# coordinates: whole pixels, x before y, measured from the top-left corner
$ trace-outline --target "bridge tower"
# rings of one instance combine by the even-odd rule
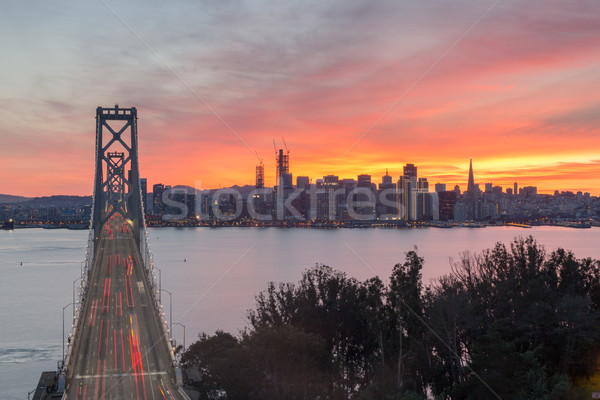
[[[114,108],[108,108],[98,107],[96,113],[95,179],[94,188],[94,208],[92,225],[95,239],[99,238],[102,226],[115,214],[120,214],[131,224],[138,247],[145,224],[142,204],[138,157],[137,132],[137,111],[135,107],[129,108],[121,108],[116,104]]]

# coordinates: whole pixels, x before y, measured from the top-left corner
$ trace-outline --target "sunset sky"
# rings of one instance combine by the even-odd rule
[[[404,164],[413,162],[432,185],[439,181],[465,190],[470,156],[473,160],[476,182],[512,187],[514,180],[521,186],[534,185],[547,194],[555,189],[600,193],[600,3],[596,0],[571,2],[549,1],[443,1],[439,0],[243,1],[15,1],[3,1],[0,25],[0,193],[30,196],[58,194],[88,195],[92,190],[96,106],[137,107],[141,174],[153,183],[214,188],[254,183],[255,166],[263,158],[268,186],[274,184],[275,166],[273,139],[282,147],[282,136],[290,149],[290,169],[294,176],[309,175],[313,180],[331,173],[347,179],[366,172],[378,183],[387,168],[396,181]]]

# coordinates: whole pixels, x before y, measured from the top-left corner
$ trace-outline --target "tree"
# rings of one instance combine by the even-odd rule
[[[341,393],[336,393],[337,389],[331,385],[333,368],[323,339],[317,335],[304,332],[288,325],[269,327],[265,326],[244,335],[242,345],[252,361],[255,370],[261,375],[261,380],[256,384],[261,386],[261,399],[286,399],[295,400],[322,398],[343,398]]]
[[[185,368],[197,367],[201,376],[201,381],[196,385],[201,394],[201,399],[206,400],[220,398],[220,394],[225,393],[228,400],[261,399],[260,387],[255,383],[259,381],[260,376],[254,369],[249,356],[244,351],[237,338],[228,333],[217,331],[213,337],[205,334],[200,335],[199,340],[191,345],[182,357],[182,363]]]
[[[429,317],[438,316],[432,323],[438,335],[448,337],[448,330],[443,318],[448,299],[459,293],[463,293],[462,317],[453,333],[458,333],[460,346],[454,346],[452,352],[461,355],[471,372],[465,381],[454,386],[454,398],[476,398],[487,390],[489,395],[493,391],[502,392],[501,397],[516,398],[561,398],[568,389],[567,376],[574,378],[590,373],[596,366],[600,340],[597,330],[599,316],[592,302],[594,263],[589,260],[578,260],[570,253],[560,249],[548,256],[543,248],[531,236],[525,239],[519,238],[510,244],[510,250],[500,242],[492,249],[475,256],[465,254],[453,267],[453,275],[441,280],[427,311]],[[455,367],[458,363],[442,363],[446,366]]]
[[[424,393],[426,384],[420,369],[427,364],[427,356],[428,350],[424,339],[423,310],[423,299],[422,274],[423,258],[419,257],[415,251],[406,252],[404,263],[395,265],[391,275],[387,300],[391,320],[395,322],[392,337],[396,337],[397,341],[392,341],[392,347],[396,361],[396,389],[400,392],[410,390],[420,394]]]
[[[394,267],[388,288],[377,276],[362,283],[326,266],[319,265],[304,272],[299,284],[269,284],[267,290],[257,295],[257,307],[249,312],[252,334],[264,329],[287,325],[322,338],[331,361],[338,373],[332,376],[334,386],[344,388],[345,398],[350,398],[374,385],[378,385],[394,396],[410,390],[423,394],[425,389],[425,377],[419,369],[421,364],[428,362],[429,352],[420,320],[423,316],[421,269],[423,260],[414,251],[406,253],[405,262]],[[388,380],[391,375],[395,383],[390,386]],[[396,373],[390,374],[392,368]]]

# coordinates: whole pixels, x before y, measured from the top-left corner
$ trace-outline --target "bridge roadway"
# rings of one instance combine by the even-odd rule
[[[103,227],[93,266],[91,279],[86,296],[72,355],[67,370],[68,382],[67,399],[105,399],[182,399],[173,380],[175,374],[162,327],[146,280],[139,253],[129,226],[120,216],[115,215]]]

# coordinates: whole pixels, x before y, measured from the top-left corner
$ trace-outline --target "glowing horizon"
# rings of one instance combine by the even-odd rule
[[[469,158],[473,158],[476,183],[507,187],[537,186],[540,193],[570,190],[600,195],[600,93],[597,89],[600,75],[600,33],[600,3],[561,4],[521,0],[508,3],[385,1],[374,3],[361,0],[341,1],[332,3],[284,1],[268,5],[252,0],[242,4],[182,2],[176,7],[135,1],[125,4],[41,4],[33,8],[17,2],[5,6],[0,34],[9,39],[0,44],[6,59],[0,67],[0,193],[33,197],[56,194],[89,195],[92,191],[95,107],[137,107],[141,175],[148,179],[149,191],[154,183],[212,188],[254,184],[255,166],[263,159],[267,186],[275,183],[274,139],[283,148],[282,136],[290,149],[290,172],[316,179],[329,174],[351,179],[366,172],[378,184],[387,167],[395,183],[406,163],[414,163],[431,184],[466,187]]]

